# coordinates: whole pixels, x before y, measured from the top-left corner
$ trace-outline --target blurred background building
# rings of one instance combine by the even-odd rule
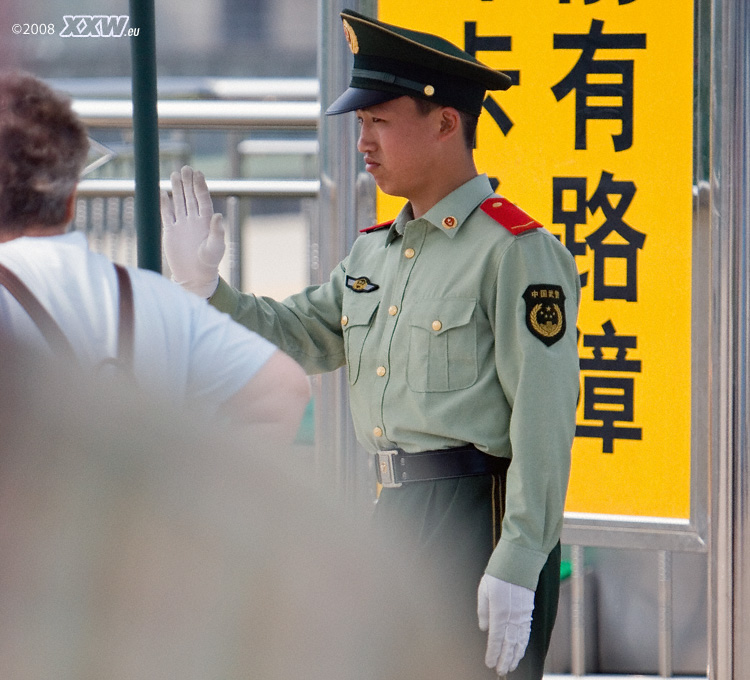
[[[243,77],[314,77],[316,68],[317,0],[221,0],[215,3],[179,2],[175,0],[160,0],[156,4],[157,43],[160,76],[200,75]],[[4,15],[0,57],[3,61],[27,68],[42,77],[113,77],[130,75],[130,46],[127,38],[60,39],[59,34],[65,24],[64,15],[129,15],[128,0],[78,0],[74,3],[57,0],[42,0],[32,3],[22,3],[15,0],[2,0],[0,13]],[[55,35],[11,34],[11,26],[15,24],[55,24]]]

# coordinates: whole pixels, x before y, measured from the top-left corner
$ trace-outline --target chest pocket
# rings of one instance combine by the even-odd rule
[[[437,300],[425,300],[417,303],[418,309],[411,315],[407,375],[407,381],[410,388],[417,392],[443,392],[467,388],[476,382],[478,375],[477,350],[477,326],[475,317],[476,299],[441,299]]]
[[[380,302],[380,298],[371,298],[367,296],[364,300],[360,299],[365,296],[357,295],[357,300],[343,307],[342,325],[347,362],[349,382],[353,385],[357,380],[359,375],[363,349]]]

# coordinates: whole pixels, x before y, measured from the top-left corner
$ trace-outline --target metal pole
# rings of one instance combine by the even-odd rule
[[[738,680],[750,677],[750,650],[747,619],[750,614],[750,505],[748,457],[750,413],[748,358],[750,330],[750,307],[748,277],[750,270],[750,172],[750,44],[750,10],[747,3],[730,0],[712,0],[711,91],[711,246],[712,253],[711,336],[711,457],[710,598],[709,679],[714,680]]]
[[[159,200],[159,156],[157,102],[157,81],[155,37],[155,13],[153,0],[130,0],[131,54],[135,177],[136,184],[135,205],[138,253],[138,263],[140,267],[160,272],[162,265],[161,250]]]
[[[328,105],[348,87],[352,58],[343,36],[339,13],[346,8],[372,13],[372,4],[357,0],[319,0],[319,33],[318,70],[320,82],[321,114],[319,129],[320,192],[318,225],[311,237],[314,267],[312,272],[313,283],[323,282],[349,251],[362,224],[363,217],[358,192],[358,175],[363,173],[362,161],[356,149],[357,135],[354,114],[346,114],[328,117],[323,114]],[[350,497],[366,494],[364,479],[368,462],[355,440],[348,402],[348,383],[345,370],[321,376],[316,392],[316,456],[319,465],[335,472],[338,483],[345,494]]]
[[[672,566],[672,553],[668,551],[659,551],[658,556],[658,639],[659,675],[663,678],[672,678],[673,666],[672,648],[673,638],[672,633],[673,611]]]
[[[575,545],[570,547],[572,567],[571,584],[571,667],[573,676],[580,677],[585,676],[585,659],[586,655],[585,640],[585,558],[583,546]]]

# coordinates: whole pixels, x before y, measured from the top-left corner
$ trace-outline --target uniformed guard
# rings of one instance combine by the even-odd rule
[[[487,176],[478,173],[473,160],[474,136],[486,91],[508,89],[511,79],[437,36],[392,26],[351,11],[342,12],[344,33],[355,59],[350,86],[328,109],[328,115],[355,111],[360,124],[359,148],[369,173],[384,192],[408,199],[395,220],[365,229],[325,284],[311,287],[280,302],[238,292],[217,276],[223,250],[221,218],[213,214],[204,178],[187,167],[172,176],[174,194],[181,207],[163,245],[175,279],[281,347],[312,374],[347,366],[352,414],[359,442],[374,456],[381,490],[374,517],[381,528],[409,531],[417,565],[440,572],[440,587],[458,595],[454,625],[474,629],[488,668],[512,678],[540,679],[557,609],[561,531],[578,392],[578,360],[575,328],[581,287],[574,260],[558,240],[510,200],[494,193]]]

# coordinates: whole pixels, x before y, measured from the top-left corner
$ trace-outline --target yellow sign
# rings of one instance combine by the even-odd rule
[[[380,20],[441,35],[514,79],[514,86],[506,92],[489,93],[480,119],[476,154],[477,168],[499,182],[498,191],[523,208],[560,238],[576,257],[584,292],[578,324],[581,365],[581,394],[566,511],[584,513],[688,519],[690,514],[693,41],[693,3],[676,0],[544,0],[432,0],[428,3],[379,0]],[[403,199],[378,194],[378,220],[393,218],[403,204]]]

